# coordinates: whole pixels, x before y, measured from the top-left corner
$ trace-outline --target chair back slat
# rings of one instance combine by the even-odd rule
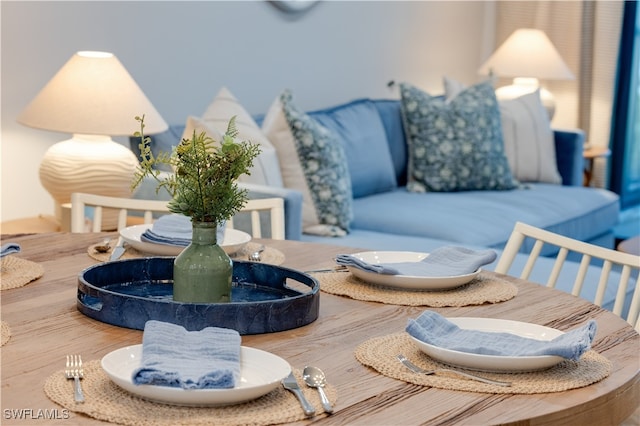
[[[578,272],[575,279],[571,294],[575,296],[579,296],[582,290],[583,285],[587,274],[590,267],[591,256],[587,255],[583,255],[580,264]]]
[[[102,223],[102,215],[103,211],[101,206],[97,205],[94,210],[93,220],[92,225],[92,232],[99,232],[103,229],[101,229]],[[79,231],[74,231],[73,227],[71,232],[77,232]],[[84,210],[83,208],[83,212],[84,214]]]
[[[555,262],[547,284],[548,287],[555,288],[556,285],[568,253],[568,249],[563,247],[559,252]]]
[[[283,198],[275,198],[253,199],[247,200],[246,205],[239,211],[249,214],[252,238],[263,238],[261,212],[268,212],[269,216],[270,238],[280,240],[285,240],[285,226],[284,203]],[[234,227],[236,222],[233,219],[227,222],[227,226]]]

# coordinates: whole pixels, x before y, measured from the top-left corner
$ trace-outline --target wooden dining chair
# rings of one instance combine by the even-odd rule
[[[640,257],[594,245],[573,239],[526,224],[517,222],[498,262],[494,270],[499,273],[508,274],[514,260],[526,238],[532,238],[535,242],[520,276],[521,279],[528,279],[535,265],[544,244],[549,244],[559,248],[555,262],[546,283],[547,287],[555,287],[562,268],[570,252],[578,254],[581,258],[577,275],[575,279],[571,293],[575,296],[580,296],[588,269],[593,265],[592,261],[599,258],[602,262],[601,272],[593,304],[602,306],[606,288],[609,282],[613,268],[621,268],[613,311],[617,315],[622,316],[629,280],[635,275],[635,287],[628,312],[625,319],[640,332]]]
[[[86,232],[89,230],[92,232],[101,232],[103,223],[104,209],[112,209],[117,211],[117,225],[116,230],[121,230],[127,226],[127,221],[131,212],[142,212],[142,223],[148,224],[153,222],[154,218],[154,213],[169,213],[167,201],[134,199],[99,195],[84,193],[73,193],[71,196],[71,232],[76,233]],[[88,230],[85,211],[86,207],[93,207],[93,215],[91,223]]]
[[[104,209],[112,209],[117,210],[117,231],[127,226],[127,221],[131,212],[143,212],[142,223],[148,224],[153,222],[155,213],[169,213],[167,201],[147,200],[113,197],[83,193],[73,193],[71,199],[71,232],[101,232],[102,228]],[[253,238],[263,238],[263,231],[262,212],[268,213],[268,218],[266,222],[270,227],[269,237],[273,239],[285,240],[285,226],[284,203],[283,199],[275,197],[274,198],[256,199],[247,200],[244,206],[236,216],[227,222],[227,227],[234,229],[234,221],[239,215],[246,214],[249,218],[250,230]],[[93,207],[93,218],[91,224],[87,230],[85,207]]]
[[[272,197],[274,198],[254,199],[248,200],[243,208],[232,218],[227,223],[227,227],[234,228],[234,223],[239,221],[243,215],[249,217],[250,232],[253,238],[263,238],[263,225],[270,226],[269,238],[279,240],[285,240],[285,225],[284,202],[282,198]],[[267,219],[263,222],[263,218]]]

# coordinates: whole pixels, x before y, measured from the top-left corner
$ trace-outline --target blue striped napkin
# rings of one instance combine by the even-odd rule
[[[240,379],[240,365],[241,337],[237,331],[224,328],[208,327],[199,331],[188,331],[182,326],[150,319],[144,326],[141,365],[133,372],[132,379],[137,386],[143,384],[176,387],[187,389],[216,389],[233,388]]]
[[[353,266],[368,272],[391,275],[419,276],[424,277],[446,277],[470,274],[477,271],[481,266],[493,262],[496,258],[496,252],[492,250],[485,250],[477,251],[462,247],[446,246],[435,250],[422,260],[418,262],[408,262],[388,263],[370,264],[352,255],[341,254],[336,257],[336,263],[345,266]]]
[[[10,254],[16,253],[20,252],[21,248],[20,244],[14,243],[9,243],[2,245],[0,249],[0,258]]]
[[[544,341],[520,336],[504,332],[493,332],[463,329],[460,328],[442,316],[435,312],[427,310],[416,319],[409,319],[406,330],[409,334],[419,340],[437,347],[469,353],[502,356],[532,356],[553,355],[573,360],[577,360],[590,348],[596,333],[597,326],[595,320],[590,320],[584,325],[563,334],[549,341]]]
[[[189,217],[179,214],[162,215],[155,221],[151,227],[141,234],[141,241],[152,243],[185,247],[191,244],[192,236],[192,223]],[[220,246],[223,243],[225,231],[225,225],[217,227],[217,241]]]

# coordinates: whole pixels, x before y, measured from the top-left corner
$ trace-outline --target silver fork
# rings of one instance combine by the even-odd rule
[[[76,402],[84,402],[84,395],[81,386],[80,381],[83,377],[82,359],[80,355],[67,355],[66,360],[66,365],[65,374],[67,379],[74,379],[74,398]]]
[[[442,368],[434,369],[430,370],[426,370],[419,367],[414,364],[403,355],[399,353],[396,357],[404,366],[415,373],[423,374],[428,375],[436,374],[438,372],[447,372],[451,373],[456,374],[465,378],[482,382],[495,385],[507,387],[511,386],[510,382],[495,381],[493,380],[478,376],[455,370]]]
[[[258,249],[255,251],[249,254],[248,259],[251,261],[256,262],[260,262],[261,260],[261,253],[265,250],[265,246],[264,245],[260,245]]]

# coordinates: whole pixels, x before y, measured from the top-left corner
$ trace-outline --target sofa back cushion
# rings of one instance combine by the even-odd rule
[[[361,99],[327,109],[310,112],[309,115],[337,136],[345,151],[351,180],[353,197],[358,198],[392,190],[397,186],[396,176],[388,142],[386,128],[374,103],[368,99]]]
[[[388,144],[396,180],[398,186],[405,186],[407,182],[407,174],[408,154],[405,133],[402,120],[401,109],[401,104],[399,100],[383,99],[377,99],[371,101],[375,106],[384,125]]]

